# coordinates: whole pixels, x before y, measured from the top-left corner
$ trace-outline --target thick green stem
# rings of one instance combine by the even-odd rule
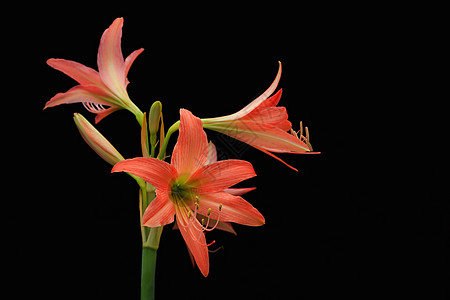
[[[157,250],[149,247],[143,247],[142,252],[142,259],[141,282],[141,300],[151,300],[155,299],[155,276],[156,264]]]
[[[154,187],[149,184],[144,184],[140,183],[141,191],[140,208],[142,233],[143,237],[142,259],[141,280],[141,300],[153,300],[155,297],[155,278],[156,262],[157,250],[159,246],[160,238],[162,233],[163,227],[150,228],[142,225],[142,217],[146,208],[155,197],[156,196]],[[170,137],[179,127],[180,122],[178,121],[171,126],[168,130],[166,137],[162,146],[160,155],[157,157],[160,159],[164,159],[166,150]],[[154,149],[152,145],[151,155],[154,156]]]
[[[143,244],[142,257],[141,282],[141,300],[145,300],[154,299],[155,281],[156,255],[162,233],[163,227],[150,228],[142,225],[142,216],[147,206],[155,197],[155,188],[148,183],[141,185],[140,214],[141,212],[141,231]]]

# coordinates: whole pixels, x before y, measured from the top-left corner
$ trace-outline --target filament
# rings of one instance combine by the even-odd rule
[[[221,214],[222,208],[222,204],[220,204],[218,210],[218,215],[215,224],[210,228],[209,228],[211,220],[211,208],[208,209],[206,224],[205,223],[205,219],[203,218],[201,223],[197,220],[199,205],[199,199],[200,198],[196,197],[197,200],[194,204],[194,211],[189,210],[188,215],[188,224],[186,225],[181,224],[188,232],[194,241],[200,245],[208,247],[217,242],[214,240],[210,243],[207,244],[200,242],[200,240],[205,231],[211,231],[217,228]]]
[[[314,151],[310,142],[310,137],[308,127],[303,127],[303,124],[301,120],[300,123],[300,130],[296,132],[291,128],[290,132],[291,132],[292,135],[299,139],[307,145],[310,151]],[[305,134],[305,135],[302,134],[306,133]]]
[[[83,102],[83,105],[86,109],[87,110],[92,113],[98,114],[103,112],[107,110],[109,108],[106,108],[101,104],[89,102]]]

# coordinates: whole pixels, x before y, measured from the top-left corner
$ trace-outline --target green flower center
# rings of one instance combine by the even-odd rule
[[[194,200],[196,195],[194,194],[192,190],[193,186],[183,181],[181,181],[177,180],[171,184],[171,199],[174,203],[175,204],[181,206],[186,206],[191,205]]]

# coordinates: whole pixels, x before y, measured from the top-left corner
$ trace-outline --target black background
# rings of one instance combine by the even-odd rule
[[[426,63],[419,59],[423,45],[433,40],[422,30],[422,15],[403,7],[348,7],[328,5],[286,7],[268,3],[252,7],[221,5],[214,7],[131,5],[125,7],[55,6],[30,8],[40,12],[29,17],[19,14],[9,25],[20,30],[6,33],[11,46],[5,58],[12,66],[10,77],[15,96],[4,101],[12,104],[4,116],[14,115],[18,121],[5,125],[6,137],[12,146],[15,167],[9,171],[14,197],[5,199],[4,221],[11,255],[4,259],[10,267],[11,287],[20,299],[23,294],[41,295],[49,299],[139,299],[140,275],[140,233],[138,223],[138,187],[126,174],[110,174],[111,167],[99,158],[81,139],[72,120],[73,112],[80,112],[92,122],[94,117],[78,103],[42,110],[46,101],[76,84],[72,79],[46,65],[47,58],[65,58],[96,68],[96,55],[101,34],[117,16],[125,19],[122,42],[124,56],[141,47],[145,48],[130,70],[128,91],[134,102],[145,112],[156,99],[162,102],[166,128],[179,119],[179,108],[187,108],[199,117],[213,117],[234,113],[255,98],[269,86],[276,73],[279,59],[283,64],[281,105],[286,107],[295,130],[301,120],[310,129],[312,145],[321,155],[279,155],[299,170],[298,174],[259,151],[237,142],[230,148],[226,137],[207,131],[208,136],[217,146],[220,158],[238,158],[251,161],[258,176],[239,185],[258,187],[244,197],[266,217],[266,225],[257,228],[235,225],[238,236],[216,231],[206,236],[224,249],[210,255],[210,274],[206,279],[192,265],[180,234],[167,226],[164,230],[158,254],[156,298],[161,299],[323,299],[342,297],[347,299],[400,298],[417,295],[431,299],[444,299],[448,294],[448,251],[449,201],[437,191],[438,182],[428,180],[437,175],[436,149],[428,132],[437,126],[429,115],[430,99],[421,98],[422,87],[412,80]],[[126,158],[140,156],[139,127],[133,116],[125,111],[119,111],[106,118],[96,126]]]

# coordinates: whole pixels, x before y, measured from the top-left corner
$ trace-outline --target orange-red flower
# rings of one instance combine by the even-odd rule
[[[300,154],[307,153],[311,153],[312,148],[307,138],[303,136],[298,137],[291,128],[291,122],[288,121],[288,115],[285,107],[277,107],[281,97],[282,90],[280,89],[277,93],[270,97],[275,90],[280,79],[282,68],[279,61],[279,69],[275,79],[268,89],[256,99],[239,111],[230,115],[219,117],[202,119],[204,128],[220,132],[248,144],[281,161],[291,168],[297,170],[274,155],[270,152],[283,153],[295,153]]]
[[[173,222],[175,214],[178,227],[196,263],[204,276],[208,276],[209,270],[208,245],[203,232],[213,230],[220,222],[232,222],[250,226],[259,226],[265,223],[264,217],[250,204],[242,198],[229,192],[228,188],[246,179],[256,176],[251,163],[235,159],[220,161],[215,161],[208,156],[208,144],[206,135],[203,129],[201,120],[187,110],[180,109],[180,117],[179,136],[173,151],[170,164],[155,158],[146,157],[124,160],[115,165],[111,172],[125,171],[140,177],[149,183],[156,187],[156,197],[148,206],[143,217],[143,225],[151,227],[159,227]]]
[[[111,113],[120,109],[126,109],[132,112],[142,125],[142,113],[139,109],[130,99],[126,90],[128,83],[127,75],[130,68],[135,59],[144,49],[140,49],[132,52],[124,61],[121,48],[121,41],[123,22],[123,18],[117,18],[107,30],[103,34],[100,43],[97,60],[99,72],[76,62],[63,59],[49,59],[47,62],[50,66],[66,74],[78,82],[80,84],[63,93],[59,93],[46,103],[45,108],[65,104],[81,102],[89,112],[97,114],[95,119],[96,123]]]

